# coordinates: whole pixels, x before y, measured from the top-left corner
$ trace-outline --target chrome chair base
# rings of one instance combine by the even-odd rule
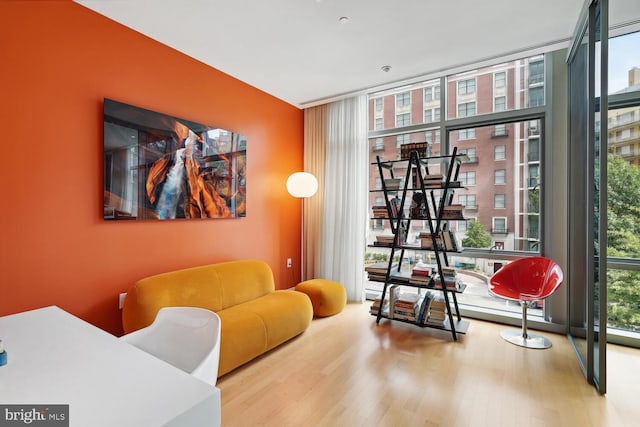
[[[538,334],[527,332],[526,339],[523,335],[522,330],[510,329],[512,330],[506,330],[501,332],[501,337],[507,341],[511,343],[522,347],[536,349],[543,349],[550,348],[552,345],[551,341],[545,337]]]

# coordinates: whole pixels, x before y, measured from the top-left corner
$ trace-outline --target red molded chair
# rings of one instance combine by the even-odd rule
[[[527,332],[527,306],[532,302],[544,299],[553,293],[563,283],[563,273],[559,265],[552,260],[544,257],[528,257],[515,260],[504,266],[493,275],[489,282],[489,292],[496,296],[506,299],[520,302],[522,309],[522,330],[505,330],[500,335],[509,342],[523,347],[541,349],[548,348],[552,345],[550,340],[540,335]]]

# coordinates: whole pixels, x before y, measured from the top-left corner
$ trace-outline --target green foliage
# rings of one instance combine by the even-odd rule
[[[467,228],[466,237],[462,241],[463,247],[470,248],[489,248],[492,244],[492,239],[490,235],[486,232],[483,225],[478,221],[469,221],[467,224]]]
[[[607,249],[609,257],[619,257],[640,258],[640,168],[624,161],[621,157],[609,154],[607,175],[608,185],[607,191],[608,203],[607,216],[608,220],[607,239]],[[608,321],[608,326],[640,331],[640,272],[628,270],[611,270],[607,271]]]

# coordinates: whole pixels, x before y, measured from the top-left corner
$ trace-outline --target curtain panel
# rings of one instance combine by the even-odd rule
[[[364,255],[366,247],[366,230],[368,174],[367,97],[363,95],[305,110],[305,170],[316,175],[319,182],[319,197],[313,197],[307,200],[304,213],[305,237],[303,256],[305,260],[305,279],[319,277],[336,281],[346,286],[348,301],[361,303],[364,299]]]

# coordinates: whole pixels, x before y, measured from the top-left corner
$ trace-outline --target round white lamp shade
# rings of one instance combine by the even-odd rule
[[[287,191],[294,197],[301,198],[313,196],[317,192],[318,186],[318,182],[314,175],[306,172],[296,172],[289,176],[286,183]]]

